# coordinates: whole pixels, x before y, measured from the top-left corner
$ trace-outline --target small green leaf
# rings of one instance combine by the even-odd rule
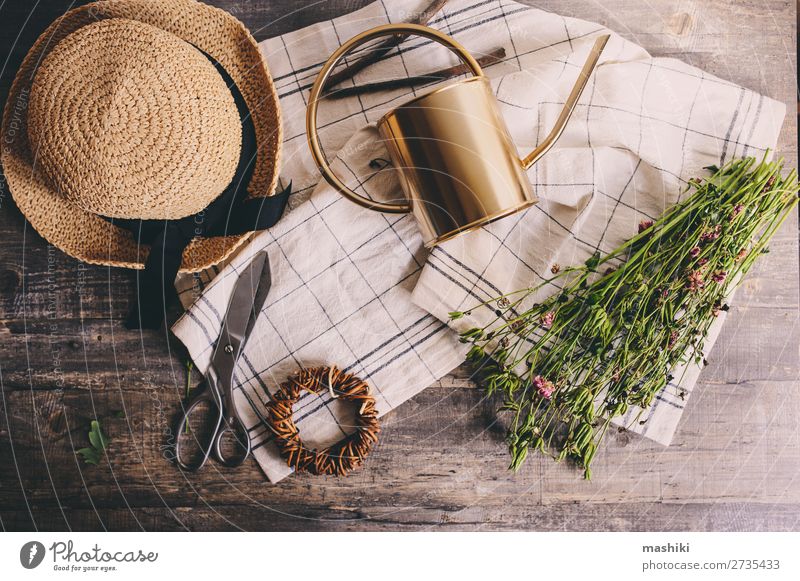
[[[589,269],[593,269],[597,267],[600,261],[601,257],[601,253],[597,250],[585,263]]]
[[[106,449],[108,440],[97,420],[93,420],[91,423],[91,429],[89,433],[89,438],[90,442],[95,449],[101,451]]]
[[[515,472],[518,471],[524,462],[528,454],[528,443],[523,441],[521,446],[516,448],[512,452],[512,460],[509,469]]]
[[[82,456],[85,463],[92,465],[98,465],[101,458],[100,454],[97,450],[93,448],[86,447],[80,449],[75,452]]]
[[[82,456],[86,464],[98,465],[108,444],[108,439],[101,427],[99,421],[93,420],[90,425],[88,436],[91,446],[77,450],[76,453]]]
[[[93,448],[98,449],[102,449],[103,447],[98,433],[95,429],[96,422],[94,420],[92,423],[92,428],[88,434],[89,440]]]
[[[602,295],[599,293],[591,293],[587,298],[587,303],[590,305],[595,305],[602,301]]]

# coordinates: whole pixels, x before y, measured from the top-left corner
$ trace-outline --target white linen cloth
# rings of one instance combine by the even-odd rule
[[[274,285],[236,371],[238,408],[250,427],[256,460],[273,483],[290,473],[261,420],[271,390],[302,365],[335,364],[368,379],[374,389],[380,414],[385,414],[462,363],[465,351],[446,313],[537,282],[556,263],[565,266],[580,263],[597,250],[607,252],[635,233],[640,220],[654,219],[682,193],[689,178],[703,175],[702,167],[742,155],[761,155],[776,143],[785,112],[784,105],[670,58],[652,58],[644,49],[614,34],[558,145],[527,173],[541,202],[527,210],[427,252],[411,216],[386,215],[363,209],[343,198],[320,178],[305,141],[305,110],[309,89],[322,63],[345,39],[376,25],[407,20],[426,7],[430,0],[377,1],[359,11],[260,43],[279,91],[284,121],[283,185],[293,180],[292,210],[274,228],[260,233],[227,264],[200,277],[178,280],[183,301],[193,303],[173,328],[201,372],[205,371],[237,274],[257,250],[268,250]],[[430,25],[452,35],[477,56],[503,46],[507,57],[486,70],[515,143],[523,156],[548,134],[596,37],[607,32],[601,25],[548,13],[508,0],[452,0]],[[321,103],[320,130],[324,146],[338,174],[363,193],[377,198],[396,197],[400,190],[391,170],[376,171],[369,162],[388,157],[373,124],[382,114],[428,87],[390,91]],[[354,84],[429,72],[455,63],[448,51],[428,41],[410,38],[391,56],[357,74]],[[695,366],[674,372],[676,379],[659,396],[652,408],[629,428],[668,445],[699,371]],[[305,395],[297,405],[295,418],[306,442],[317,447],[339,440],[350,428],[349,408],[325,396]],[[478,323],[482,312],[476,311],[471,319],[456,320],[458,330]],[[712,345],[720,325],[706,344]]]

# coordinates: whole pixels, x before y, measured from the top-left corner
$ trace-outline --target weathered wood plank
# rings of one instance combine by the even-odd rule
[[[26,319],[6,321],[0,327],[0,359],[2,363],[3,389],[117,389],[121,385],[133,388],[147,388],[181,384],[185,382],[184,349],[173,337],[168,343],[163,333],[145,332],[141,336],[124,330],[118,322],[89,319],[60,319],[48,320]]]
[[[617,505],[587,505],[568,503],[520,510],[512,514],[494,513],[477,505],[460,509],[434,509],[413,504],[388,508],[365,506],[359,508],[321,507],[275,504],[269,506],[216,504],[212,506],[167,508],[66,509],[62,512],[34,510],[32,515],[24,509],[5,512],[2,517],[6,531],[38,529],[52,531],[85,530],[205,531],[210,530],[259,531],[416,531],[423,530],[446,531],[513,531],[517,530],[562,531],[794,531],[800,519],[800,504],[761,504],[719,502],[681,505],[657,503]]]

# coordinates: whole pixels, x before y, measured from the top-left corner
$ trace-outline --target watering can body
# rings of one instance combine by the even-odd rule
[[[394,167],[398,171],[401,184],[422,232],[425,243],[430,246],[528,207],[537,201],[498,109],[487,78],[479,75],[441,88],[392,110],[377,123],[378,130],[384,140]]]
[[[538,201],[524,172],[555,143],[563,130],[609,37],[598,38],[552,131],[536,149],[521,160],[512,141],[487,78],[474,58],[452,38],[428,27],[410,24],[380,26],[358,35],[340,47],[322,68],[312,89],[307,112],[307,133],[312,154],[324,178],[345,196],[364,207],[385,212],[413,212],[426,245],[430,247],[531,206]],[[462,60],[472,72],[473,76],[433,90],[391,110],[377,122],[377,129],[386,145],[393,168],[397,171],[406,199],[404,203],[382,203],[358,195],[345,185],[331,170],[319,144],[316,126],[317,105],[327,80],[334,67],[353,49],[379,36],[399,33],[420,35],[444,44]]]

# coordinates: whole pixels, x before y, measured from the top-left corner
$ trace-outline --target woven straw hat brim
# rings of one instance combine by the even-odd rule
[[[240,21],[225,11],[193,0],[107,0],[86,5],[66,13],[47,28],[24,59],[12,85],[3,115],[1,147],[3,171],[17,206],[32,225],[45,239],[66,253],[87,263],[141,269],[147,258],[149,247],[136,242],[130,232],[113,225],[103,218],[68,202],[52,185],[35,163],[28,138],[26,113],[32,83],[38,64],[59,41],[83,26],[106,18],[122,18],[140,21],[171,33],[195,46],[218,61],[237,85],[251,113],[258,143],[258,153],[248,192],[252,198],[273,195],[277,184],[282,138],[282,128],[278,98],[265,61],[254,38]],[[249,233],[235,236],[196,238],[184,249],[181,272],[196,272],[224,260],[248,239]]]

